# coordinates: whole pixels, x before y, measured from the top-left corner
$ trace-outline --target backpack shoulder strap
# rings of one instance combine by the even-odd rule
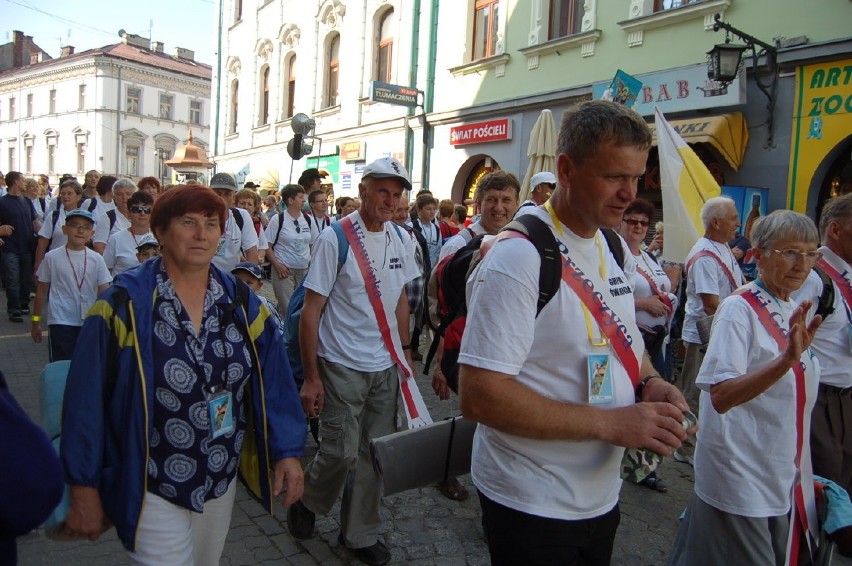
[[[109,220],[110,228],[111,231],[114,226],[117,218],[115,209],[111,209],[113,210],[108,210],[106,214]]]
[[[279,224],[278,230],[275,239],[269,249],[273,249],[279,240],[283,229],[283,212],[276,215],[278,220]],[[274,249],[273,252],[274,254]]]
[[[402,243],[405,244],[406,240],[403,237],[403,231],[401,227],[394,222],[390,222],[391,225],[394,229],[396,231],[397,235]]]
[[[88,209],[89,212],[93,212],[97,206],[97,202],[96,198],[92,197],[89,202]]]
[[[231,207],[230,209],[238,228],[242,231],[244,224],[244,219],[241,213],[241,209],[235,207]]]
[[[338,252],[337,271],[339,272],[345,262],[348,255],[349,247],[349,243],[344,232],[342,227],[339,222],[330,224],[333,230],[334,230],[338,241]]]
[[[544,307],[553,297],[558,290],[561,283],[562,265],[562,258],[557,241],[548,224],[532,213],[518,217],[505,226],[502,230],[512,230],[525,235],[535,247],[541,258],[539,277],[539,295],[537,305],[537,315]]]
[[[824,319],[835,311],[834,306],[835,290],[833,282],[828,274],[816,264],[813,269],[818,275],[823,285],[823,289],[818,301],[815,315],[821,315]]]
[[[623,247],[618,233],[613,228],[601,228],[601,231],[609,247],[611,254],[615,259],[619,267],[623,270],[625,261],[625,256]]]

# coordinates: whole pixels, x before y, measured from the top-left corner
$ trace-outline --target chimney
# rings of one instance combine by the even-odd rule
[[[152,51],[156,53],[163,53],[164,51],[164,43],[159,41],[154,41],[152,44]]]
[[[75,52],[75,47],[70,45],[61,46],[60,57],[66,57],[74,54]]]
[[[194,51],[185,48],[177,47],[174,52],[174,57],[187,60],[194,61]]]
[[[24,33],[15,29],[13,32],[13,68],[23,67],[24,63],[24,52],[26,48],[26,43]]]
[[[122,40],[125,44],[145,49],[149,49],[151,48],[149,39],[136,34],[126,33],[122,35]]]

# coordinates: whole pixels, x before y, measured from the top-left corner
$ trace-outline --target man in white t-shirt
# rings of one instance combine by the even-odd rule
[[[548,171],[544,171],[534,174],[530,181],[531,190],[528,199],[521,204],[519,208],[534,207],[543,205],[550,197],[555,188],[557,180],[554,174]]]
[[[296,184],[288,184],[281,191],[282,211],[271,219],[266,229],[265,237],[272,251],[267,256],[271,264],[271,275],[273,290],[276,298],[278,311],[281,317],[285,319],[291,296],[306,274],[311,259],[310,246],[312,238],[311,228],[306,217],[301,210],[305,200],[303,187]]]
[[[698,413],[699,392],[695,380],[704,357],[703,346],[704,342],[699,335],[698,324],[701,319],[714,315],[721,301],[742,284],[742,273],[728,243],[733,239],[740,224],[738,212],[732,199],[725,197],[714,197],[706,201],[701,210],[701,217],[705,227],[705,234],[696,243],[686,257],[687,296],[682,334],[685,350],[683,368],[676,383],[694,412]]]
[[[407,363],[412,365],[408,332],[409,308],[404,286],[419,275],[414,260],[414,240],[391,221],[404,189],[412,189],[405,168],[394,158],[382,158],[366,166],[358,189],[363,201],[360,209],[349,216],[360,247],[358,254],[369,262],[376,280],[369,292],[355,251],[351,246],[342,265],[338,264],[338,235],[335,229],[323,230],[313,248],[312,263],[304,282],[306,291],[300,324],[301,355],[304,366],[304,383],[300,395],[308,417],[320,417],[321,444],[318,453],[305,469],[305,496],[288,510],[288,528],[293,536],[300,539],[313,537],[316,514],[328,514],[343,489],[340,541],[360,559],[369,564],[383,564],[390,560],[390,553],[378,537],[381,525],[379,512],[381,491],[380,482],[371,463],[369,440],[393,433],[399,387],[396,367],[376,319],[374,303],[380,301],[387,316],[387,340],[400,339]]]
[[[628,204],[635,198],[638,180],[644,173],[652,135],[639,114],[612,102],[590,101],[566,111],[559,138],[557,165],[558,184],[547,209],[535,208],[530,212],[552,227],[567,266],[574,266],[577,291],[565,281],[537,317],[540,257],[528,239],[507,237],[495,243],[468,281],[468,316],[461,349],[460,405],[464,416],[480,423],[474,437],[471,475],[480,495],[493,565],[573,563],[609,565],[619,516],[620,466],[625,447],[647,448],[668,455],[687,437],[681,422],[687,406],[679,391],[659,377],[649,362],[636,324],[631,282],[636,266],[624,243],[626,263],[623,271],[608,249],[600,227],[618,227]],[[599,314],[601,302],[609,308],[604,316]],[[583,297],[594,307],[589,312]]]
[[[213,263],[224,271],[230,272],[243,258],[247,261],[258,263],[258,236],[251,217],[244,209],[234,208],[234,198],[237,188],[235,177],[229,173],[222,172],[214,174],[209,185],[220,197],[229,209],[228,216],[226,220],[225,231],[220,239],[218,250],[213,259]],[[239,220],[235,217],[239,215]]]
[[[820,363],[820,379],[817,400],[811,415],[811,453],[814,473],[832,480],[852,494],[852,418],[852,371],[852,307],[842,287],[849,293],[852,288],[852,193],[829,199],[820,216],[820,232],[824,265],[818,264],[800,289],[791,295],[796,304],[809,299],[814,305],[810,315],[814,314],[823,292],[823,280],[816,270],[820,268],[832,284],[834,293],[833,312],[826,314],[813,339],[811,347]]]

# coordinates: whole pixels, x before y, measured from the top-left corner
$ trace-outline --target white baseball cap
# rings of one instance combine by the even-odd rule
[[[398,160],[390,157],[383,157],[371,163],[365,167],[362,176],[362,180],[369,177],[382,178],[395,178],[401,181],[407,190],[411,190],[412,186],[409,180],[407,171]]]
[[[530,186],[533,189],[539,185],[543,183],[547,183],[555,185],[557,182],[555,175],[550,172],[544,171],[535,174],[531,179]]]

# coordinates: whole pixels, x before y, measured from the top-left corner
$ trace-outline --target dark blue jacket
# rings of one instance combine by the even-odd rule
[[[61,456],[68,484],[98,488],[106,514],[115,525],[120,539],[128,550],[134,551],[136,532],[147,487],[147,469],[154,402],[152,343],[153,330],[152,319],[157,274],[162,260],[158,257],[118,276],[91,309],[83,324],[68,375],[63,408]],[[304,413],[293,380],[281,334],[268,310],[253,293],[249,292],[247,305],[234,311],[237,322],[247,335],[253,357],[260,365],[253,368],[249,383],[251,411],[247,411],[247,428],[241,452],[240,471],[252,490],[272,513],[272,477],[268,471],[281,458],[302,455],[306,438]],[[232,301],[237,297],[236,279],[211,265]]]

